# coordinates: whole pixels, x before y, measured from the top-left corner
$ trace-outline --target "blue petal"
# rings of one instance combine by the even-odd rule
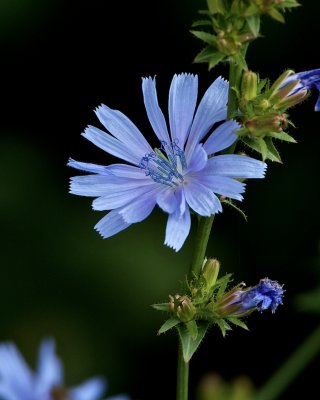
[[[185,185],[184,189],[186,200],[189,206],[197,213],[202,216],[208,216],[222,211],[221,203],[218,198],[214,195],[213,191],[198,182],[192,181]]]
[[[237,140],[238,136],[233,132],[240,128],[240,126],[237,122],[233,120],[229,120],[222,124],[216,129],[213,131],[206,141],[203,146],[209,156],[210,154],[216,153],[227,148],[233,144]]]
[[[229,85],[227,81],[220,77],[213,82],[204,95],[197,109],[191,129],[186,148],[186,152],[187,156],[190,156],[196,144],[200,142],[201,140],[208,132],[216,122],[226,119],[227,115],[227,106]]]
[[[185,212],[181,215],[179,211],[173,213],[169,215],[166,228],[165,245],[166,245],[172,248],[176,251],[179,251],[183,245],[189,233],[191,224],[190,212],[188,208],[186,208]]]
[[[53,339],[47,339],[42,342],[40,348],[38,361],[37,378],[37,385],[39,391],[45,393],[45,390],[50,390],[54,386],[58,386],[62,384],[63,380],[63,369],[61,361],[57,357],[55,353],[55,345]]]
[[[245,184],[231,178],[226,177],[222,176],[212,175],[202,175],[198,177],[198,181],[204,184],[213,191],[213,192],[223,196],[241,201],[244,198],[240,195],[245,191]]]
[[[163,114],[159,106],[157,96],[155,79],[150,78],[143,78],[142,86],[144,101],[145,106],[149,120],[153,129],[160,141],[165,141],[166,143],[170,143],[170,139],[169,134],[167,129],[167,125]]]
[[[89,163],[81,162],[75,160],[70,158],[68,161],[67,166],[83,171],[94,173],[103,174],[107,173],[107,168],[106,166]]]
[[[69,390],[69,394],[70,400],[96,400],[100,399],[105,391],[106,387],[106,383],[104,379],[98,378],[95,378],[88,380],[76,387]]]
[[[15,393],[14,388],[10,387],[6,382],[0,382],[0,398],[6,400],[22,400],[21,396]],[[26,393],[25,395],[27,395]]]
[[[315,111],[318,111],[316,112],[320,111],[320,94],[317,99],[317,101],[315,105]],[[318,89],[319,91],[319,88]]]
[[[111,210],[117,208],[122,207],[133,201],[151,190],[151,186],[137,186],[139,187],[127,188],[120,188],[116,190],[112,191],[108,191],[102,196],[94,200],[92,204],[94,210],[104,211],[105,210]],[[155,186],[155,184],[152,185]]]
[[[110,108],[103,104],[95,110],[96,114],[100,121],[113,136],[123,143],[141,158],[144,154],[152,152],[152,149],[142,134],[129,118],[119,111]]]
[[[31,396],[33,392],[33,383],[34,377],[30,369],[21,355],[17,348],[12,344],[8,343],[0,345],[0,377],[4,387],[11,388],[13,394],[22,399],[29,395]]]
[[[156,204],[156,198],[158,191],[158,187],[153,186],[150,190],[137,198],[125,206],[121,208],[119,212],[127,223],[135,223],[140,222],[149,216]]]
[[[158,193],[156,200],[157,200],[157,203],[162,210],[170,214],[179,208],[179,201],[174,190],[171,190],[170,188],[166,190],[161,191],[163,192]]]
[[[246,156],[240,155],[220,155],[210,158],[208,161],[205,172],[215,175],[219,175],[232,178],[262,178],[264,177],[267,166],[264,162]]]
[[[194,172],[202,170],[206,165],[207,164],[208,156],[206,152],[201,144],[198,144],[195,148],[192,154],[191,159],[188,163],[188,172],[190,171]]]
[[[119,214],[119,210],[121,210],[122,209],[117,209],[111,211],[96,224],[94,228],[98,231],[103,238],[107,238],[112,236],[129,227],[131,224],[128,223],[124,221],[123,217]]]
[[[81,135],[103,150],[117,157],[134,164],[139,165],[139,164],[144,153],[140,151],[141,152],[136,153],[126,144],[124,144],[107,133],[99,129],[89,125]]]
[[[105,195],[111,191],[116,192],[119,190],[134,189],[138,187],[154,185],[154,182],[150,179],[146,177],[140,179],[136,179],[122,178],[109,174],[111,175],[93,175],[75,176],[70,179],[70,193],[78,195],[87,196],[99,197]]]
[[[171,84],[169,94],[169,119],[172,139],[182,150],[188,135],[192,121],[197,100],[198,82],[198,77],[190,74],[182,74],[180,75],[174,75]]]

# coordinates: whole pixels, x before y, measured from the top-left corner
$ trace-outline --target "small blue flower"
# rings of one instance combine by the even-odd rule
[[[0,398],[4,400],[99,400],[105,391],[105,381],[100,378],[93,378],[76,387],[72,388],[68,390],[63,387],[63,367],[61,362],[55,353],[55,345],[52,339],[42,341],[39,352],[37,370],[35,373],[31,370],[14,344],[8,343],[4,343],[0,344]],[[121,400],[126,400],[126,397],[122,397]]]
[[[221,203],[216,194],[242,201],[245,184],[236,179],[263,178],[267,164],[243,155],[216,155],[216,153],[229,147],[238,139],[234,132],[239,129],[238,123],[232,120],[223,123],[212,131],[213,125],[227,118],[228,83],[221,78],[216,79],[206,92],[196,110],[198,87],[198,77],[190,74],[181,74],[173,77],[169,93],[169,132],[167,123],[158,103],[155,79],[143,78],[142,87],[145,107],[151,125],[159,141],[158,147],[153,149],[135,125],[121,112],[102,105],[95,110],[97,117],[110,134],[92,126],[87,127],[83,135],[88,140],[105,151],[128,162],[133,165],[117,164],[105,166],[80,162],[70,159],[68,165],[75,168],[92,173],[94,175],[78,176],[71,178],[70,192],[77,195],[97,197],[93,202],[93,209],[111,211],[94,227],[105,239],[148,217],[156,205],[169,214],[166,230],[165,244],[177,251],[181,248],[189,233],[191,223],[190,209],[202,216],[207,217],[222,211]]]
[[[221,302],[220,308],[220,312],[227,315],[239,315],[248,313],[255,310],[262,311],[270,308],[273,314],[278,306],[278,305],[282,304],[282,298],[284,293],[284,289],[277,281],[273,281],[267,278],[261,279],[258,285],[243,290],[240,285],[227,293]]]
[[[303,91],[307,91],[311,89],[316,88],[320,93],[320,69],[313,70],[301,72],[288,76],[285,80],[280,86],[283,87],[292,82],[298,81],[297,85],[295,86],[289,94],[289,96]],[[315,111],[320,111],[320,96],[319,94],[315,107]]]

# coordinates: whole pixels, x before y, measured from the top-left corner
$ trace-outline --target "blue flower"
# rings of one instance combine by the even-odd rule
[[[158,104],[155,79],[145,77],[141,83],[146,111],[151,125],[159,141],[158,148],[152,149],[138,128],[121,112],[102,105],[95,110],[97,117],[109,133],[92,126],[87,127],[83,136],[94,144],[110,154],[120,158],[133,165],[117,164],[105,166],[80,162],[70,159],[68,165],[77,169],[93,173],[93,175],[77,176],[71,179],[70,192],[77,195],[97,197],[93,202],[93,210],[112,210],[99,221],[95,228],[105,239],[148,217],[156,205],[169,214],[166,230],[165,244],[177,251],[181,248],[188,235],[191,223],[190,209],[202,216],[207,217],[222,211],[221,203],[216,194],[242,201],[245,184],[236,179],[263,178],[267,164],[243,155],[216,155],[216,153],[231,146],[237,139],[235,132],[239,127],[238,123],[232,120],[224,122],[212,131],[213,125],[227,118],[228,83],[221,78],[216,79],[206,92],[196,110],[198,86],[198,77],[190,74],[182,74],[173,76],[169,93],[169,132],[165,118]]]
[[[240,285],[228,292],[221,301],[219,308],[219,312],[226,315],[237,315],[237,316],[249,313],[255,310],[262,311],[270,308],[273,314],[278,306],[278,305],[282,304],[282,298],[284,293],[284,289],[277,281],[273,281],[267,278],[261,279],[258,285],[245,289]]]
[[[55,345],[53,340],[47,339],[42,342],[40,347],[38,359],[37,371],[34,373],[28,366],[15,345],[8,343],[0,344],[0,398],[4,400],[99,400],[104,393],[106,384],[104,380],[100,378],[93,378],[76,387],[72,388],[68,390],[63,387],[63,368],[61,362],[55,353]],[[121,400],[127,400],[122,396]]]
[[[298,81],[295,87],[290,91],[289,96],[305,91],[315,88],[320,92],[320,69],[316,69],[314,70],[306,71],[293,74],[287,77],[281,85],[282,88],[289,84],[295,81]],[[320,111],[320,96],[319,94],[315,107],[315,111]]]

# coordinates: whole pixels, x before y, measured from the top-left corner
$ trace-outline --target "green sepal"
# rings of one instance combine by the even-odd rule
[[[293,137],[288,134],[284,132],[271,132],[267,135],[273,138],[288,142],[293,143],[297,143],[295,139]]]
[[[216,297],[217,300],[219,300],[224,294],[231,277],[231,274],[226,274],[226,275],[219,279],[216,284],[216,287],[218,287],[218,291]]]
[[[235,325],[240,327],[246,330],[250,330],[249,329],[245,323],[240,319],[236,317],[227,317],[228,321]]]
[[[280,7],[285,8],[289,8],[298,7],[302,5],[300,4],[295,0],[285,0],[283,3],[279,4]]]
[[[218,326],[220,329],[223,336],[224,338],[227,332],[227,331],[232,330],[231,326],[223,319],[218,319],[215,321]]]
[[[224,203],[230,206],[238,212],[240,213],[240,214],[245,220],[247,223],[247,216],[244,212],[243,210],[242,210],[237,206],[230,200],[229,199],[225,199],[224,201],[223,199],[223,203]]]
[[[191,30],[189,31],[196,37],[201,40],[210,45],[215,45],[216,43],[216,36],[207,32],[203,31]]]
[[[209,62],[211,58],[212,54],[213,54],[217,51],[211,46],[207,46],[199,52],[196,56],[194,60],[195,63]]]
[[[161,303],[157,304],[154,304],[151,306],[157,310],[161,311],[165,311],[169,312],[170,311],[168,303]]]
[[[210,70],[215,66],[221,61],[225,58],[225,55],[219,52],[215,52],[211,57],[209,63],[208,69]]]
[[[262,155],[262,160],[265,161],[267,157],[268,151],[267,145],[266,144],[263,138],[257,138],[256,140],[258,145],[260,149],[261,157]]]
[[[160,328],[157,333],[159,335],[166,332],[171,329],[177,325],[181,322],[178,318],[172,317],[165,321],[163,325]]]
[[[198,332],[197,336],[195,340],[193,340],[185,324],[181,324],[177,326],[177,328],[180,338],[182,347],[183,357],[185,362],[189,362],[195,352],[199,346],[201,342],[204,337],[209,326],[209,322],[199,322],[197,328]]]
[[[246,21],[249,28],[253,35],[257,37],[259,35],[260,27],[260,15],[256,14],[254,15],[253,15],[246,17]]]
[[[271,8],[268,12],[268,13],[272,18],[281,23],[285,23],[285,20],[283,16],[277,9],[273,8]]]
[[[192,339],[192,340],[196,340],[196,339],[198,335],[198,329],[197,324],[195,320],[190,320],[192,321],[188,321],[186,324],[187,329]]]

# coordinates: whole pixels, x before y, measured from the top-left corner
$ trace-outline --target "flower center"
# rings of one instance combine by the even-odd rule
[[[150,176],[154,181],[160,183],[173,187],[178,186],[184,182],[183,173],[187,167],[184,151],[177,145],[177,142],[172,142],[169,144],[162,140],[160,149],[155,148],[153,152],[145,155],[141,160],[139,165],[141,169],[145,170],[146,176]]]
[[[69,398],[68,393],[66,389],[62,387],[55,387],[51,390],[51,394],[52,400],[68,400]]]

